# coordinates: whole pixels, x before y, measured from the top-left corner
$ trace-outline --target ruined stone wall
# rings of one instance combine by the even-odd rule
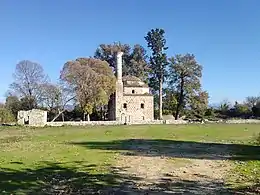
[[[45,126],[47,122],[47,111],[40,110],[34,109],[30,111],[29,118],[29,125],[32,126]]]
[[[41,126],[45,126],[47,122],[47,111],[45,111],[37,109],[32,109],[34,110],[24,111],[19,111],[18,114],[17,118],[17,122],[19,125],[23,125],[28,124],[30,126],[36,126],[34,127]]]

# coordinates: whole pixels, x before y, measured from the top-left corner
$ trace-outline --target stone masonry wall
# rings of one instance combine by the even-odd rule
[[[18,114],[17,119],[17,123],[20,125],[25,125],[26,122],[29,126],[45,126],[47,122],[47,111],[45,111],[37,109],[31,109],[33,110],[25,111],[19,111]]]
[[[132,94],[133,89],[135,93],[136,94],[142,94],[149,93],[149,88],[141,87],[124,87],[124,94]]]
[[[153,101],[153,96],[136,96],[128,95],[130,96],[125,95],[123,96],[122,109],[121,116],[123,116],[127,117],[127,122],[143,121],[144,120],[151,121],[154,119],[154,115],[153,106],[154,106]],[[127,108],[123,108],[123,104],[125,103],[127,104]],[[141,104],[144,104],[144,108],[141,108]]]
[[[71,126],[93,126],[97,125],[98,126],[105,125],[109,126],[107,125],[123,125],[123,123],[119,121],[67,121],[63,122],[47,122],[46,125],[49,126],[62,126],[66,125]]]

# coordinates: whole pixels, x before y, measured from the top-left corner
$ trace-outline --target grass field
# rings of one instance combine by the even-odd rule
[[[127,192],[131,194],[144,194],[146,189],[137,185],[143,174],[148,178],[147,172],[152,173],[159,181],[160,172],[159,167],[166,168],[168,172],[176,169],[181,170],[184,166],[186,171],[178,172],[178,177],[173,177],[169,180],[163,179],[149,188],[150,192],[158,190],[162,192],[178,190],[180,194],[184,193],[196,194],[207,186],[212,185],[213,180],[199,178],[198,173],[188,179],[186,172],[193,171],[203,172],[207,169],[213,169],[217,162],[228,163],[230,168],[226,171],[224,187],[229,190],[231,189],[241,194],[251,190],[246,186],[255,186],[253,194],[256,193],[256,189],[260,182],[259,178],[260,172],[260,147],[254,144],[254,139],[260,132],[260,125],[219,125],[182,125],[178,126],[172,125],[134,126],[70,127],[44,128],[0,127],[0,194],[90,194],[114,192]],[[139,166],[137,174],[129,174],[134,172]],[[133,172],[122,170],[127,167]],[[195,166],[189,164],[194,162],[199,163]],[[143,179],[148,187],[148,180]],[[206,170],[205,175],[212,174]],[[156,167],[159,171],[155,174]],[[212,188],[218,188],[217,184]]]

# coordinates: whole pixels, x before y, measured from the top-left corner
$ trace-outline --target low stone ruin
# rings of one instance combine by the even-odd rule
[[[31,109],[33,110],[26,111],[22,110],[18,112],[17,121],[18,125],[26,125],[33,126],[37,127],[37,126],[41,127],[46,125],[47,123],[47,111],[36,109]]]

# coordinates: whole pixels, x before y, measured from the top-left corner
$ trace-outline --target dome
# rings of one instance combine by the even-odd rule
[[[141,79],[137,78],[139,77],[129,75],[127,76],[123,76],[122,80],[125,81],[133,81],[142,82]]]

